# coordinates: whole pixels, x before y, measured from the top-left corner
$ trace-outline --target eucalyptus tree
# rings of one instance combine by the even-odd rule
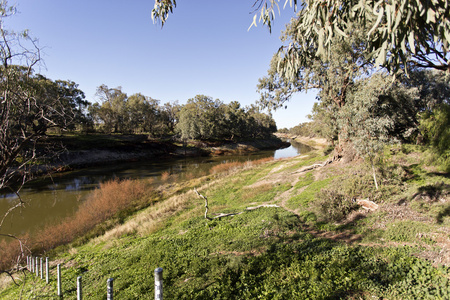
[[[34,73],[33,67],[40,63],[40,51],[36,40],[30,37],[27,32],[15,32],[6,28],[5,21],[16,13],[15,7],[9,5],[3,0],[0,4],[0,58],[1,62],[0,73],[0,189],[8,187],[16,191],[20,186],[16,186],[17,183],[22,183],[31,177],[30,169],[37,157],[42,154],[52,154],[51,148],[44,152],[36,150],[36,145],[42,140],[46,138],[46,133],[49,128],[67,129],[74,125],[75,121],[82,117],[84,107],[87,103],[84,99],[84,94],[79,90],[74,82],[66,81],[53,81],[41,75]]]
[[[131,95],[127,98],[125,105],[125,123],[124,127],[126,132],[142,133],[144,132],[152,134],[160,134],[160,127],[161,120],[159,104],[159,100],[153,99],[151,97],[145,96],[140,93]]]
[[[372,166],[374,182],[378,190],[378,185],[376,177],[375,166],[375,161],[378,154],[384,149],[385,145],[399,142],[410,136],[417,130],[418,124],[416,118],[415,103],[419,100],[419,95],[416,89],[411,89],[399,83],[393,83],[392,78],[386,74],[378,73],[368,78],[362,79],[356,82],[348,93],[346,106],[339,110],[337,120],[339,129],[343,137],[346,141],[350,141],[358,156],[363,158]]]
[[[7,29],[5,25],[6,20],[16,13],[16,9],[5,1],[0,1],[0,153],[0,190],[8,189],[17,195],[17,199],[12,202],[10,208],[0,216],[0,235],[18,240],[19,244],[15,253],[11,251],[5,254],[5,258],[15,256],[11,264],[18,264],[24,256],[25,247],[23,241],[5,231],[2,226],[6,216],[15,209],[27,205],[20,197],[20,191],[24,183],[31,179],[37,168],[37,160],[43,161],[56,154],[59,149],[47,142],[46,132],[52,128],[67,129],[71,128],[75,121],[82,118],[85,103],[84,95],[73,82],[53,81],[41,75],[35,74],[33,68],[41,62],[40,50],[36,40],[29,36],[27,31],[17,32]],[[2,264],[0,268],[0,273],[5,272],[12,265]]]
[[[394,72],[407,69],[408,64],[426,68],[433,68],[446,71],[450,71],[450,56],[448,47],[450,42],[450,6],[447,0],[397,0],[382,1],[370,0],[330,0],[326,1],[308,0],[303,1],[291,0],[285,0],[284,7],[288,4],[298,13],[295,19],[295,25],[296,30],[302,38],[300,44],[311,52],[300,51],[297,45],[293,43],[283,47],[279,50],[280,64],[277,70],[288,80],[295,80],[299,69],[306,64],[305,56],[312,56],[328,57],[333,51],[332,46],[350,37],[350,28],[360,28],[366,32],[367,42],[366,54],[372,57],[379,64]],[[249,2],[253,5],[254,14],[252,26],[259,22],[267,25],[270,29],[279,9],[280,0],[257,0]],[[169,15],[176,6],[176,0],[155,0],[152,16],[154,21],[159,20],[163,26]]]
[[[203,139],[201,140],[217,138],[219,136],[220,126],[223,120],[222,119],[223,114],[220,112],[223,108],[223,102],[218,99],[214,100],[210,97],[203,95],[197,95],[193,98],[189,99],[185,105],[181,109],[179,115],[179,120],[177,126],[177,130],[181,135],[182,139]]]
[[[223,123],[222,134],[224,138],[228,138],[234,140],[241,138],[246,138],[245,134],[247,123],[246,125],[247,114],[244,108],[241,107],[240,103],[236,101],[233,101],[224,107],[224,119]]]
[[[102,84],[97,88],[96,95],[101,102],[91,108],[91,113],[95,115],[95,118],[101,121],[101,124],[105,131],[110,133],[113,132],[120,133],[124,131],[124,119],[126,115],[126,106],[127,94],[123,92],[121,87],[111,88],[104,84]]]
[[[177,102],[179,101],[175,101],[173,102],[169,102],[165,103],[161,108],[160,106],[161,121],[165,126],[167,130],[166,133],[174,133],[176,125],[178,122],[181,105]]]

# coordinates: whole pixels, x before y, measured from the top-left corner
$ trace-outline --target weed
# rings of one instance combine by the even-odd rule
[[[163,173],[162,171],[161,177],[161,181],[164,182],[168,181],[168,180],[170,177],[170,172],[166,171],[164,171]]]

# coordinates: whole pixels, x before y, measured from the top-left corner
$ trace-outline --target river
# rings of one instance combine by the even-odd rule
[[[120,163],[116,163],[109,166],[82,169],[67,173],[59,174],[35,180],[26,184],[20,192],[21,197],[26,204],[24,208],[16,209],[6,217],[0,229],[0,233],[19,235],[37,230],[50,223],[55,222],[73,214],[81,203],[85,200],[90,191],[98,187],[100,183],[115,178],[126,179],[153,178],[156,185],[160,183],[161,173],[166,172],[177,175],[179,180],[183,180],[187,173],[197,176],[208,174],[210,168],[218,164],[228,161],[241,161],[254,160],[267,157],[273,157],[277,159],[295,156],[310,151],[308,146],[293,142],[290,147],[273,151],[261,151],[253,154],[213,157],[204,157],[177,159],[170,159]],[[18,201],[16,194],[0,194],[0,216],[4,216],[7,210]]]

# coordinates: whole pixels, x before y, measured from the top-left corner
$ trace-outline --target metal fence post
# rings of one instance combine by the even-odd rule
[[[58,296],[62,296],[61,279],[61,266],[59,263],[57,266],[57,294]]]
[[[162,268],[158,268],[154,270],[155,278],[155,300],[163,300],[163,270]]]
[[[38,278],[39,274],[39,259],[37,256],[35,259],[35,267],[36,275]]]
[[[49,281],[49,264],[48,257],[46,257],[46,263],[45,261],[46,267],[46,282],[48,285]]]
[[[41,256],[40,261],[40,276],[42,280],[43,278],[43,259]]]
[[[77,300],[82,300],[82,276],[78,276],[77,279]]]
[[[109,278],[107,281],[107,300],[113,300],[113,280],[114,280],[113,278]]]

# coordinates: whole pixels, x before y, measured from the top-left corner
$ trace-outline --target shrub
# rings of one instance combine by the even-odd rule
[[[356,208],[356,205],[353,200],[338,192],[332,189],[323,189],[315,196],[318,200],[314,203],[317,215],[321,220],[326,221],[340,221],[344,219],[350,212]]]

